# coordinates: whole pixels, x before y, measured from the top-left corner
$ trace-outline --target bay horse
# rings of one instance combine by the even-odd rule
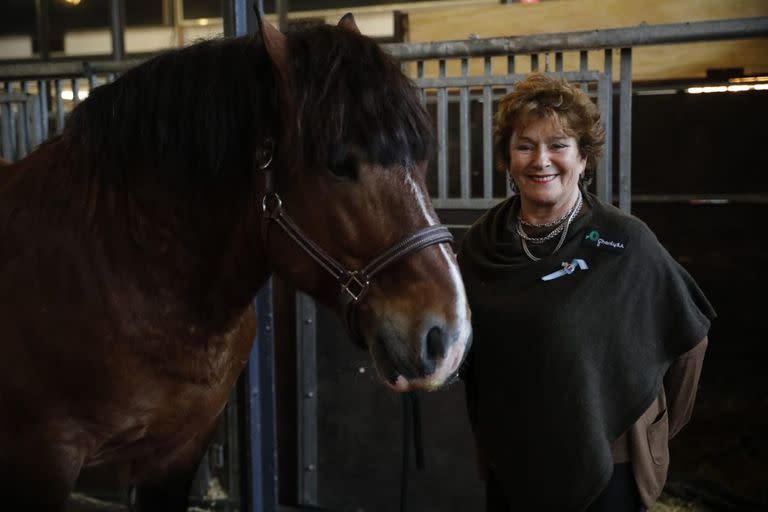
[[[153,58],[98,89],[73,110],[62,133],[45,141],[34,153],[0,172],[0,499],[5,506],[19,503],[27,510],[61,511],[83,467],[118,466],[126,484],[136,483],[139,511],[185,511],[188,487],[231,390],[249,355],[257,327],[252,299],[272,272],[336,310],[370,352],[383,383],[397,391],[432,390],[454,377],[468,347],[471,333],[467,303],[446,227],[441,226],[427,196],[424,173],[433,142],[430,121],[413,85],[373,41],[360,34],[350,14],[334,26],[316,27],[284,35],[264,21],[259,36],[206,41]]]

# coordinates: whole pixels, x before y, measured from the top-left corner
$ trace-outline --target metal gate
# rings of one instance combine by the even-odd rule
[[[421,88],[426,105],[434,111],[438,142],[434,178],[430,188],[436,208],[484,210],[507,196],[506,180],[495,178],[492,145],[492,119],[495,101],[532,71],[548,72],[577,83],[596,101],[606,125],[606,147],[597,171],[596,192],[603,200],[614,201],[625,211],[631,210],[631,187],[632,49],[639,46],[760,37],[768,37],[768,17],[529,36],[434,43],[384,45],[386,50],[403,63],[403,68]],[[114,79],[115,75],[141,62],[133,59],[101,62],[54,62],[31,64],[0,64],[0,155],[13,161],[24,157],[48,136],[62,130],[67,111],[76,105],[84,91]],[[277,509],[276,486],[274,362],[272,335],[271,287],[267,287],[258,300],[260,339],[240,388],[243,414],[235,421],[245,428],[244,444],[248,456],[243,458],[245,506],[241,510],[272,512]],[[314,301],[300,294],[296,299],[297,386],[296,403],[298,423],[297,502],[309,505],[318,504],[317,416],[316,313]],[[249,5],[243,0],[228,1],[228,33],[238,35],[252,31],[254,25]],[[472,111],[480,111],[480,144],[473,144]],[[458,126],[459,138],[458,151],[449,143],[451,126]],[[614,152],[619,152],[615,178],[613,169]],[[613,112],[613,99],[618,97],[618,113]],[[479,156],[472,153],[475,146],[480,147]],[[611,124],[618,119],[618,130]],[[71,99],[63,98],[67,90]],[[618,141],[611,137],[617,131]]]

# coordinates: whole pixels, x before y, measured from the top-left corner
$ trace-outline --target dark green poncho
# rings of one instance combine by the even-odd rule
[[[508,226],[519,210],[519,199],[515,196],[491,209],[473,225],[462,242],[459,259],[472,311],[474,339],[466,381],[470,413],[478,442],[510,504],[529,504],[537,510],[582,511],[607,486],[613,467],[610,445],[638,419],[660,392],[664,375],[671,362],[706,337],[714,311],[692,278],[666,251],[643,222],[590,195],[584,196],[591,209],[572,223],[565,243],[557,253],[533,263],[523,254],[518,236]],[[548,281],[540,279],[579,258],[589,267]]]

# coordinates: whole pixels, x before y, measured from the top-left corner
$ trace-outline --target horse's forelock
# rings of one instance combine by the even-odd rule
[[[322,163],[327,162],[329,147],[340,144],[352,145],[362,149],[371,162],[384,165],[405,164],[426,159],[433,146],[432,125],[412,82],[402,74],[397,64],[370,39],[343,28],[323,26],[289,34],[289,54],[298,112],[304,158]]]

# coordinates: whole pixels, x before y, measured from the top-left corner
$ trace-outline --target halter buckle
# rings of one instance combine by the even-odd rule
[[[366,278],[357,271],[352,271],[347,274],[345,281],[343,276],[340,280],[342,295],[345,291],[351,299],[351,302],[357,303],[365,292],[370,283],[369,279]]]
[[[264,196],[262,200],[262,208],[264,212],[268,218],[274,218],[281,209],[282,207],[282,202],[280,197],[277,193],[273,192],[267,192]]]

